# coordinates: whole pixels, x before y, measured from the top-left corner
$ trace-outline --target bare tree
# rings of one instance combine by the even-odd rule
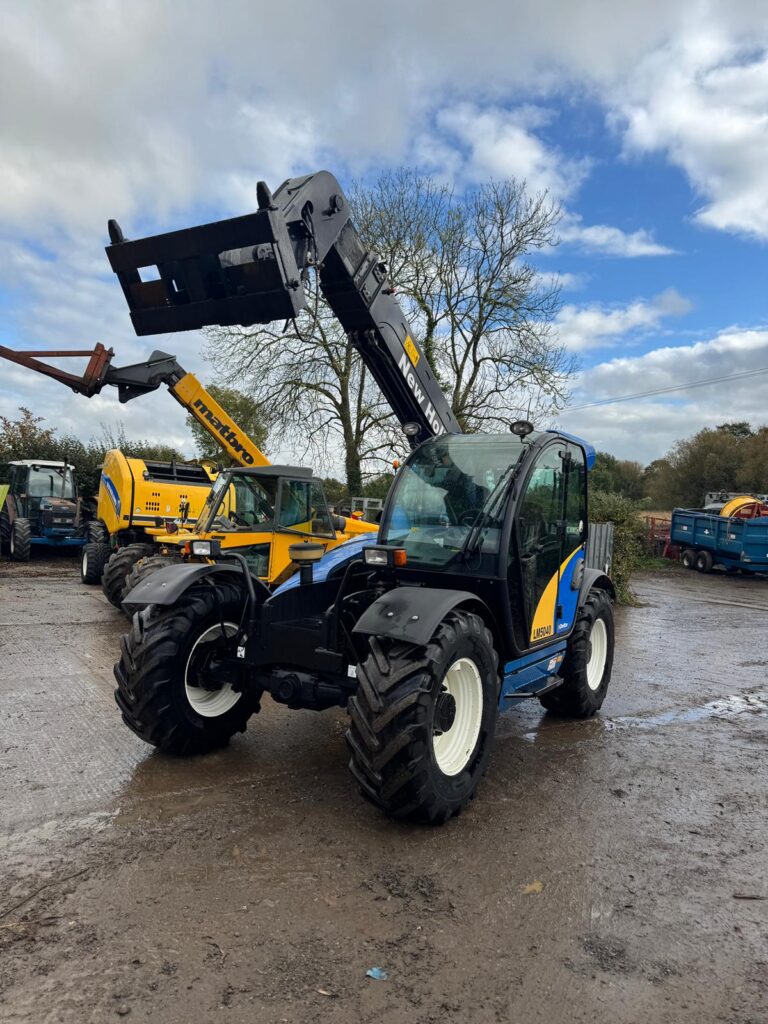
[[[559,304],[559,291],[525,257],[554,243],[559,210],[544,194],[529,196],[524,182],[493,182],[460,196],[431,179],[406,169],[381,176],[372,187],[354,184],[350,197],[354,220],[366,244],[383,257],[417,336],[464,429],[499,429],[521,415],[541,418],[565,403],[567,380],[575,368],[551,330]],[[329,466],[339,448],[343,453],[348,488],[359,493],[364,477],[381,471],[400,442],[390,411],[360,359],[312,284],[309,306],[283,334],[278,327],[220,328],[208,332],[207,357],[213,361],[221,381],[245,391],[270,415],[270,436],[280,445],[310,456],[317,468]]]
[[[491,182],[461,196],[408,168],[381,176],[371,189],[356,184],[351,195],[357,225],[368,245],[382,252],[407,308],[419,329],[423,349],[450,399],[456,417],[465,430],[503,429],[520,414],[541,420],[563,405],[568,398],[567,383],[576,366],[553,332],[553,322],[560,305],[559,285],[526,259],[532,254],[555,244],[560,211],[545,193],[530,195],[524,182],[513,180]]]

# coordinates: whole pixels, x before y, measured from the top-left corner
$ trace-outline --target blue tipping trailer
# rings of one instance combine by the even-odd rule
[[[745,519],[719,516],[696,510],[675,509],[672,514],[670,542],[681,547],[681,562],[688,568],[695,568],[702,572],[709,572],[715,564],[732,571],[739,569],[746,573],[768,573],[768,517]]]

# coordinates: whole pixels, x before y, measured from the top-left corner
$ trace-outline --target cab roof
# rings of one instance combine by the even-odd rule
[[[44,467],[63,468],[65,467],[72,470],[76,469],[73,465],[59,461],[32,459],[25,459],[23,460],[14,460],[8,463],[8,465],[31,466]]]

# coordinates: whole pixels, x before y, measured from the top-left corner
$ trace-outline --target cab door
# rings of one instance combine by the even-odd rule
[[[551,639],[555,634],[555,624],[565,528],[564,523],[566,480],[566,444],[549,445],[540,453],[528,478],[517,512],[517,547],[521,587],[522,609],[525,622],[525,634],[531,646]]]

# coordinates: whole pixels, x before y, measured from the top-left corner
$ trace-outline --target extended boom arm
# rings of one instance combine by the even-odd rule
[[[318,270],[320,289],[402,424],[417,423],[412,441],[447,432],[462,431],[426,359],[414,339],[386,274],[386,267],[375,254],[366,251],[350,218],[348,205],[335,178],[325,171],[287,181],[272,195],[264,182],[257,183],[257,213],[133,241],[126,240],[115,220],[108,223],[112,244],[105,250],[122,286],[137,335],[189,330],[211,325],[250,325],[295,317],[308,302],[304,286],[309,267]],[[155,266],[160,278],[142,280],[140,269]]]
[[[173,396],[208,432],[225,451],[240,465],[249,466],[269,465],[269,461],[257,446],[205,389],[193,374],[185,372],[174,356],[160,351],[153,352],[145,362],[122,367],[112,367],[113,351],[98,343],[92,351],[20,351],[0,346],[0,356],[60,381],[76,392],[91,397],[107,386],[117,386],[119,400],[124,403],[136,397],[153,391],[165,384]],[[40,360],[44,357],[89,357],[87,368],[80,377]]]

